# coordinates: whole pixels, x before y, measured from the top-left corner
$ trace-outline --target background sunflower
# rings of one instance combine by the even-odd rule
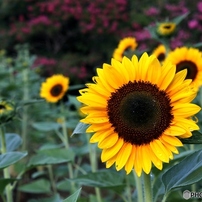
[[[47,78],[45,82],[42,83],[40,91],[40,96],[45,99],[46,99],[47,102],[50,102],[55,103],[62,99],[68,89],[69,83],[69,78],[62,75],[54,75],[51,77]]]
[[[188,70],[187,71],[186,79],[192,79],[192,86],[193,86],[197,89],[201,86],[202,82],[202,59],[201,52],[197,49],[196,48],[180,47],[181,48],[177,48],[170,52],[168,54],[166,61],[171,61],[175,66],[176,64],[176,70],[177,72],[182,70],[184,69]]]

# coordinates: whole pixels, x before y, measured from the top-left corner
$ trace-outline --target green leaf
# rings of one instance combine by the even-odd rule
[[[2,169],[11,165],[15,163],[23,158],[27,155],[27,152],[8,152],[4,154],[1,154],[0,157],[0,169]]]
[[[22,185],[17,189],[23,192],[39,194],[40,193],[51,193],[51,189],[50,182],[48,180],[42,179],[38,179],[40,180],[36,180],[28,184]]]
[[[202,179],[201,171],[202,167],[202,150],[200,150],[193,153],[185,158],[179,163],[170,168],[167,172],[164,173],[162,177],[162,181],[165,187],[166,192],[169,192],[174,189],[185,186],[190,185],[199,181]]]
[[[17,149],[22,144],[22,140],[20,136],[18,134],[12,133],[7,133],[5,134],[6,140],[6,146],[7,152],[13,151]],[[1,140],[0,142],[0,149],[1,147]]]
[[[89,124],[86,124],[79,122],[75,128],[71,136],[73,136],[75,134],[81,134],[86,133],[86,130],[89,126]]]
[[[196,131],[195,131],[191,134],[194,134],[189,138],[183,139],[185,138],[180,139],[183,144],[202,144],[202,134],[200,132]]]
[[[70,196],[64,200],[62,201],[65,202],[76,202],[78,198],[81,191],[81,188],[79,189],[74,193]]]
[[[177,17],[172,20],[172,22],[176,23],[177,24],[178,24],[183,20],[189,15],[189,12],[186,13]]]
[[[38,199],[32,199],[28,201],[30,202],[62,202],[61,198],[60,198],[59,194],[55,194],[54,196],[48,198]]]
[[[12,133],[8,133],[4,134],[6,135],[6,144],[7,152],[12,151],[13,151],[19,148],[19,147],[22,143],[22,139],[18,134]]]
[[[71,183],[68,179],[64,179],[66,180],[63,180],[57,183],[57,185],[56,185],[58,190],[61,191],[69,191],[71,187]]]
[[[1,196],[4,192],[5,187],[10,183],[11,183],[17,180],[18,179],[0,179],[0,194]]]
[[[63,163],[71,161],[73,161],[74,157],[74,152],[72,150],[68,149],[61,148],[57,148],[55,149],[43,150],[39,150],[38,153],[31,158],[28,163],[28,167],[32,166],[45,165],[56,164]]]
[[[93,173],[89,173],[85,175],[78,176],[77,178],[71,179],[71,181],[75,181],[74,182],[79,184],[88,186],[104,188],[111,189],[115,191],[119,191],[123,189],[125,186],[125,184],[123,184],[123,176],[120,175],[120,173],[107,170],[102,170],[104,171],[100,171]]]
[[[33,123],[32,126],[36,129],[40,131],[48,132],[54,130],[58,130],[60,128],[60,124],[53,122],[35,122],[37,123]]]

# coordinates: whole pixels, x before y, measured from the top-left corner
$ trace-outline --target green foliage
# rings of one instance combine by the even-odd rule
[[[6,168],[7,167],[17,162],[23,158],[27,155],[27,152],[21,152],[15,151],[17,152],[8,152],[4,154],[1,154],[0,157],[0,169]]]
[[[78,198],[81,191],[81,188],[79,189],[74,193],[66,199],[61,202],[76,202]]]
[[[33,193],[37,194],[35,193],[51,193],[51,189],[50,182],[47,180],[43,179],[39,179],[25,185],[21,185],[18,189],[23,192]]]

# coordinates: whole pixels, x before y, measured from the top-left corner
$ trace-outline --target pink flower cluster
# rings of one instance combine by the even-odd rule
[[[52,59],[45,57],[38,57],[35,61],[33,65],[33,68],[41,66],[45,67],[54,66],[57,64],[57,61],[51,58]]]
[[[109,33],[113,32],[114,34],[120,26],[120,24],[128,20],[127,4],[127,0],[116,0],[112,2],[108,1],[100,0],[90,1],[92,0],[52,0],[48,1],[42,0],[43,1],[28,0],[24,0],[26,4],[26,8],[27,10],[26,14],[20,14],[17,18],[13,19],[13,23],[10,24],[10,35],[22,36],[18,38],[23,38],[23,35],[28,35],[35,31],[39,29],[38,27],[47,28],[43,30],[46,32],[59,29],[72,18],[76,19],[80,30],[84,33],[91,31],[97,33],[101,33],[105,32]]]

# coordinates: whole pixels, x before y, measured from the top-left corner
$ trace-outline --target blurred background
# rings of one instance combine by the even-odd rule
[[[14,47],[18,44],[28,44],[30,52],[37,57],[33,65],[41,67],[40,72],[42,76],[46,77],[59,72],[70,77],[71,84],[83,83],[90,79],[95,73],[95,68],[101,66],[104,62],[109,63],[114,50],[121,39],[127,36],[131,36],[136,38],[138,45],[138,50],[145,50],[150,51],[157,46],[158,42],[152,39],[146,27],[155,23],[171,19],[182,14],[189,12],[188,17],[182,22],[175,38],[171,39],[171,47],[183,46],[184,42],[191,44],[199,43],[201,41],[202,19],[202,1],[189,1],[183,0],[177,1],[156,0],[152,1],[146,0],[139,1],[129,0],[116,0],[112,1],[98,0],[91,1],[89,0],[52,0],[48,1],[44,0],[0,0],[0,49],[6,50],[7,54],[13,57],[16,53]]]

